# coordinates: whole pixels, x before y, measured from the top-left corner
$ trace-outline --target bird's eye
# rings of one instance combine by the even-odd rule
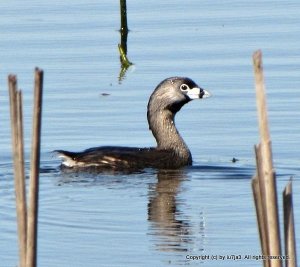
[[[185,84],[183,84],[180,86],[180,90],[185,91],[187,91],[189,88],[189,86]]]

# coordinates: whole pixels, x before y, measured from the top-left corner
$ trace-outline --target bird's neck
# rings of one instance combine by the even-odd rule
[[[157,142],[157,149],[170,150],[174,151],[178,156],[191,160],[191,154],[187,146],[176,128],[174,120],[175,114],[168,110],[158,110],[151,114],[148,118],[149,126]]]

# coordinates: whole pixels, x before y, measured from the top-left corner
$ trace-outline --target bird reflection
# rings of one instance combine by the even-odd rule
[[[155,241],[156,250],[165,251],[172,251],[176,252],[183,251],[188,251],[194,241],[193,238],[191,220],[178,208],[179,204],[181,208],[184,204],[178,196],[179,191],[180,193],[182,181],[187,179],[185,172],[182,170],[164,171],[160,170],[157,175],[157,182],[149,192],[148,219],[151,223],[150,233],[156,236]]]
[[[151,180],[148,191],[148,204],[144,209],[148,208],[148,235],[152,236],[151,242],[154,246],[155,250],[171,253],[178,256],[198,252],[202,253],[205,251],[206,235],[206,215],[199,207],[195,210],[184,194],[182,194],[183,183],[188,180],[189,170],[163,170],[143,172],[122,173],[107,172],[99,174],[92,171],[76,172],[69,172],[63,169],[57,173],[59,178],[58,185],[73,183],[84,185],[100,185],[110,189],[117,185],[119,186],[118,190],[124,190],[129,188],[133,188],[136,184],[143,184],[147,181]],[[152,179],[155,179],[156,174],[157,181],[154,183]]]

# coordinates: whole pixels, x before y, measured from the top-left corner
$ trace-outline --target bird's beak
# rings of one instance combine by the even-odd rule
[[[201,88],[200,87],[200,91],[199,98],[207,98],[211,96],[210,92]]]
[[[211,95],[208,91],[198,87],[195,87],[191,89],[187,92],[187,96],[192,100],[194,99],[198,99],[207,98],[211,96]]]

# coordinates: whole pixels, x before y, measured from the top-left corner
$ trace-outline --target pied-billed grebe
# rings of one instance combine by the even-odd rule
[[[153,148],[122,147],[108,146],[97,147],[88,149],[81,152],[71,152],[60,150],[56,151],[63,160],[62,165],[69,167],[77,167],[81,168],[90,167],[96,167],[102,169],[113,169],[117,170],[153,168],[165,169],[170,168],[178,168],[192,164],[192,157],[190,151],[175,126],[174,119],[175,115],[181,108],[185,104],[194,99],[200,99],[209,97],[211,95],[205,90],[200,88],[195,82],[188,78],[182,77],[172,77],[162,81],[156,88],[149,99],[147,113],[149,128],[152,132],[157,142],[157,147]]]

